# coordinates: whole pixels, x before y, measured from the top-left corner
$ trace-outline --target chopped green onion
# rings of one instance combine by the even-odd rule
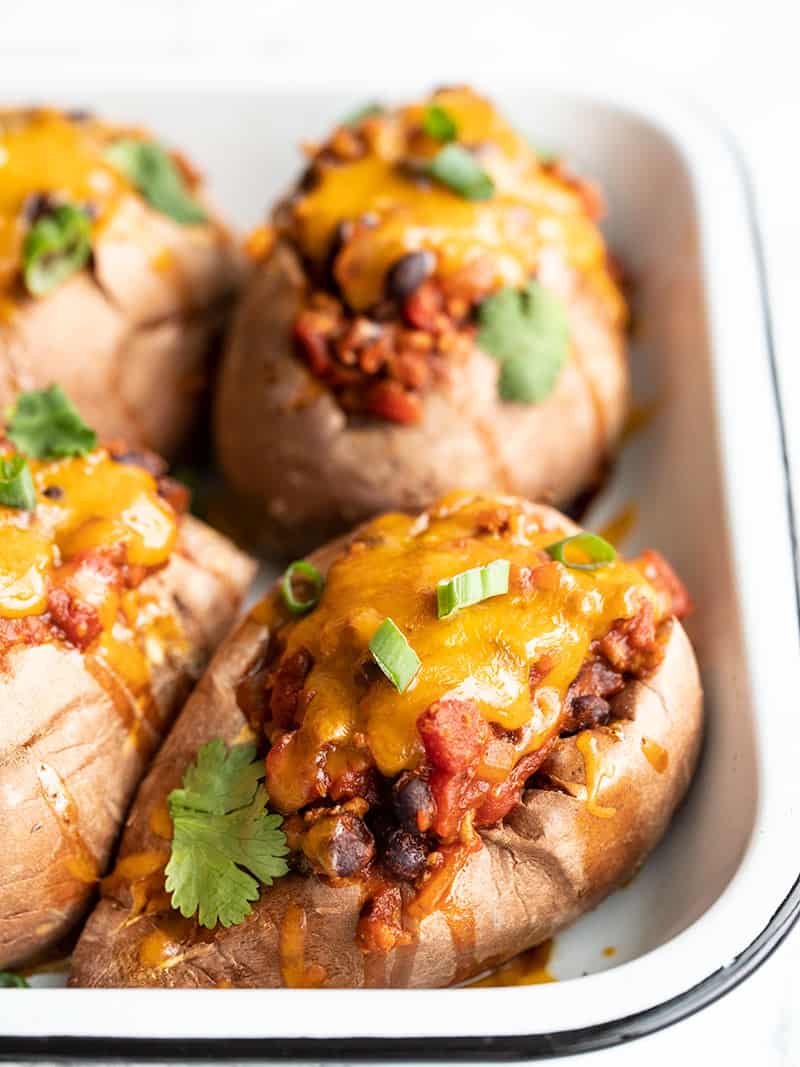
[[[9,459],[0,458],[0,505],[23,510],[33,510],[36,506],[36,494],[29,465],[24,457],[20,455],[16,455]]]
[[[369,643],[369,649],[379,667],[400,693],[404,692],[421,666],[421,661],[392,619],[387,617],[375,633]]]
[[[385,112],[384,106],[374,100],[360,107],[343,118],[340,122],[340,126],[352,127],[356,127],[366,118],[380,115]]]
[[[41,297],[65,281],[73,274],[83,269],[91,256],[91,220],[85,210],[70,204],[62,204],[46,214],[33,224],[26,235],[22,251],[22,274],[25,287],[32,296]]]
[[[585,532],[570,537],[546,547],[545,551],[554,559],[573,569],[588,571],[592,571],[615,561],[617,557],[614,547],[600,536]],[[589,562],[581,563],[566,558],[565,550],[570,547],[575,548],[589,557]]]
[[[106,151],[107,161],[128,178],[145,200],[156,210],[182,225],[205,223],[207,214],[189,191],[179,168],[167,150],[157,143],[133,139],[121,139],[111,144]]]
[[[427,174],[467,200],[480,201],[489,199],[494,195],[495,187],[492,178],[480,165],[469,151],[459,144],[451,143],[440,149],[427,166]]]
[[[458,127],[450,113],[440,106],[434,104],[427,107],[423,120],[424,131],[433,139],[443,142],[447,142],[455,140],[458,134]]]
[[[31,457],[40,459],[67,456],[83,456],[95,448],[98,436],[84,421],[77,410],[61,387],[55,384],[43,389],[29,391],[19,394],[13,407],[7,414],[8,422],[6,433],[21,452]]]
[[[10,972],[0,971],[0,988],[29,988],[29,984],[23,976]]]
[[[467,570],[451,578],[440,581],[437,586],[437,613],[439,618],[446,618],[458,609],[473,605],[485,600],[508,592],[510,564],[508,560],[495,560],[488,564]]]
[[[545,166],[555,163],[559,159],[559,154],[551,149],[543,146],[529,138],[528,142],[531,148],[534,152],[540,165]]]
[[[319,601],[324,585],[324,578],[317,568],[305,560],[299,560],[291,563],[285,572],[281,584],[281,590],[283,599],[286,606],[291,613],[297,615],[304,614],[313,609]],[[293,586],[295,576],[302,578],[311,585],[310,596],[306,599],[301,599],[296,596]]]

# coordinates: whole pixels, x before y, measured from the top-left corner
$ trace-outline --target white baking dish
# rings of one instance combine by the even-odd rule
[[[722,137],[681,108],[569,93],[497,89],[496,98],[537,143],[556,147],[606,190],[611,209],[608,231],[612,245],[638,282],[635,376],[639,398],[657,401],[658,415],[627,447],[611,484],[588,519],[595,527],[633,501],[639,516],[626,547],[659,546],[685,577],[698,607],[690,627],[701,660],[708,707],[707,743],[698,778],[667,839],[634,882],[558,939],[551,969],[563,981],[542,986],[460,991],[105,991],[41,989],[29,994],[0,991],[0,1052],[40,1049],[44,1037],[48,1052],[170,1052],[170,1042],[208,1055],[390,1051],[402,1056],[471,1053],[527,1056],[598,1047],[659,1028],[706,1004],[750,972],[786,932],[800,907],[796,834],[800,809],[800,763],[797,578],[792,548],[791,513],[765,299],[744,179]],[[206,169],[220,205],[241,226],[253,224],[298,169],[297,141],[314,137],[372,91],[361,89],[290,89],[263,84],[102,91],[95,85],[61,87],[60,100],[147,123],[189,152]]]

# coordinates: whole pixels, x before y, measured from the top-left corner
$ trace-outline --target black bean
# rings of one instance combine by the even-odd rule
[[[62,498],[64,494],[64,490],[61,487],[53,485],[55,486],[48,486],[42,491],[44,496],[50,499],[57,500]]]
[[[328,860],[331,870],[339,877],[351,877],[366,866],[374,855],[374,839],[362,820],[348,812],[337,818],[329,840],[328,849]]]
[[[601,697],[589,694],[573,698],[570,707],[570,719],[568,730],[572,734],[584,729],[599,726],[606,722],[610,714],[610,704]]]
[[[428,784],[423,778],[413,775],[400,777],[393,787],[392,794],[392,802],[396,818],[402,828],[412,833],[416,833],[428,829],[435,814],[435,803]]]
[[[42,193],[32,193],[27,196],[24,201],[22,211],[23,219],[31,225],[50,212],[52,208],[52,203],[48,194]]]
[[[409,296],[417,289],[433,270],[435,265],[435,256],[428,250],[419,250],[406,254],[394,263],[387,273],[386,284],[386,291],[388,296],[397,300],[404,299]]]
[[[383,855],[383,863],[389,871],[397,877],[411,881],[415,880],[425,870],[427,854],[423,839],[419,836],[401,829],[396,829],[390,833],[387,839]]]
[[[311,162],[305,169],[300,176],[297,187],[299,192],[310,192],[318,185],[320,176],[318,168]]]
[[[112,453],[113,460],[124,465],[139,466],[155,477],[158,477],[165,474],[168,468],[166,461],[156,454],[143,449],[130,449],[125,451]]]

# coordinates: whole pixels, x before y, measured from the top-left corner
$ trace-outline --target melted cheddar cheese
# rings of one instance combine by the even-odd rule
[[[183,633],[170,604],[137,588],[121,588],[93,578],[92,571],[70,573],[70,560],[82,553],[124,547],[123,563],[143,568],[146,573],[167,563],[177,538],[177,515],[159,494],[155,478],[143,468],[116,462],[104,448],[82,457],[43,461],[29,460],[37,496],[35,513],[0,506],[0,620],[46,614],[50,590],[65,579],[73,594],[97,612],[102,628],[90,651],[124,680],[128,690],[147,706],[150,698],[150,670],[165,659],[166,649],[183,643]],[[137,734],[139,725],[133,725],[133,735]]]
[[[362,121],[361,128],[367,147],[365,154],[350,160],[320,161],[318,181],[308,192],[297,197],[292,208],[292,236],[304,254],[317,264],[325,263],[338,223],[368,218],[368,224],[353,229],[336,258],[334,275],[348,303],[354,310],[366,309],[382,299],[388,269],[405,253],[424,249],[436,254],[438,276],[446,279],[479,260],[491,270],[495,287],[523,285],[536,270],[543,250],[557,247],[574,269],[588,278],[616,321],[623,316],[623,300],[608,271],[604,241],[574,184],[543,167],[532,147],[485,100],[465,88],[437,92],[430,101]],[[423,166],[443,145],[424,134],[421,121],[430,102],[444,108],[458,125],[458,143],[475,151],[477,159],[496,184],[492,198],[478,202],[465,199],[442,184],[414,176],[410,168]]]
[[[47,603],[48,578],[55,567],[85,550],[125,545],[127,563],[156,568],[168,560],[177,535],[176,513],[159,495],[155,479],[145,469],[115,462],[103,448],[82,457],[43,461],[29,460],[37,493],[37,506],[35,514],[0,506],[0,617],[11,618],[44,613]],[[47,489],[61,490],[58,499],[45,495]]]
[[[311,653],[314,665],[304,683],[308,699],[298,732],[297,759],[306,763],[322,750],[330,761],[364,737],[379,771],[388,778],[418,765],[424,755],[416,720],[432,703],[445,697],[473,700],[486,720],[523,733],[517,756],[538,749],[557,728],[562,700],[585,659],[592,641],[606,634],[615,620],[634,616],[645,596],[660,616],[658,597],[639,569],[621,560],[593,571],[581,571],[550,560],[540,550],[566,535],[514,503],[456,493],[442,502],[422,521],[400,514],[385,515],[365,527],[357,542],[331,566],[319,605],[306,616],[283,626],[280,632],[286,658],[301,648]],[[437,582],[499,558],[511,561],[510,592],[464,609],[445,619],[437,618]],[[416,677],[402,694],[383,678],[367,685],[362,666],[370,660],[368,644],[385,617],[392,617],[422,662]],[[481,529],[481,517],[500,507],[507,513],[507,524],[497,533]],[[480,771],[487,779],[503,780],[511,767],[486,765]],[[531,698],[531,668],[546,661],[549,667]]]
[[[94,232],[105,226],[125,193],[133,193],[133,188],[123,175],[104,160],[104,148],[112,137],[121,134],[93,120],[72,121],[65,115],[52,109],[35,109],[28,111],[0,111],[0,292],[11,285],[19,269],[22,246],[29,224],[24,215],[25,202],[32,194],[45,194],[79,205],[92,204]]]

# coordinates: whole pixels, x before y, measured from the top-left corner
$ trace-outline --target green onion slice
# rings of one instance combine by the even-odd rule
[[[427,107],[423,120],[423,129],[431,138],[443,142],[449,142],[455,140],[458,134],[458,128],[455,121],[448,111],[438,105],[433,104]]]
[[[173,158],[164,147],[154,142],[131,139],[120,139],[109,146],[106,151],[106,157],[109,163],[129,179],[142,196],[154,209],[182,225],[199,224],[207,222],[207,215],[195,198],[189,192],[183,176]]]
[[[285,605],[292,614],[299,615],[304,614],[313,609],[319,602],[324,585],[324,579],[319,570],[306,560],[299,560],[291,563],[285,572],[281,584],[281,591]],[[310,595],[305,599],[301,599],[296,595],[293,585],[294,577],[299,577],[310,586]]]
[[[403,634],[391,618],[387,617],[374,634],[369,644],[369,649],[379,667],[400,693],[404,692],[421,666],[421,661]]]
[[[546,547],[545,551],[554,559],[573,569],[585,571],[592,571],[616,561],[617,554],[613,546],[601,537],[585,532],[567,538]],[[578,562],[567,558],[564,551],[569,548],[574,548],[589,557],[589,562]]]
[[[22,276],[27,292],[36,297],[41,297],[65,281],[73,274],[83,269],[91,256],[91,221],[86,211],[71,204],[62,204],[35,222],[26,234],[22,250]]]
[[[508,592],[510,564],[508,560],[495,560],[486,565],[470,569],[451,578],[440,581],[437,586],[437,613],[439,618],[446,618],[457,610]]]
[[[0,971],[0,988],[29,988],[29,983],[23,976],[10,972]]]
[[[0,505],[23,510],[33,510],[36,506],[36,494],[30,468],[25,458],[19,454],[8,459],[0,458]]]
[[[492,178],[480,165],[469,151],[459,144],[451,143],[446,145],[435,155],[428,165],[427,172],[430,176],[467,200],[476,201],[488,200],[494,195],[495,187]]]
[[[345,116],[340,122],[340,126],[352,127],[356,127],[366,118],[380,115],[384,113],[386,108],[377,101],[372,101],[367,103]]]

